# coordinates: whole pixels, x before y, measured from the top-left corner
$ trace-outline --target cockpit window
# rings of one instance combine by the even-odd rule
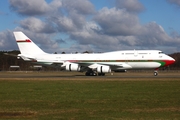
[[[165,54],[163,52],[159,52],[159,54]]]

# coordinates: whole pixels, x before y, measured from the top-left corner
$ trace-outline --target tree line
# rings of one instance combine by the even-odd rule
[[[16,50],[12,50],[14,51],[0,51],[0,71],[5,71],[10,70],[10,66],[20,66],[20,69],[23,70],[29,70],[33,68],[31,67],[33,64],[29,62],[25,62],[25,61],[21,59],[17,59],[17,56],[16,55],[20,54],[20,51]],[[180,68],[180,53],[175,53],[168,55],[172,57],[177,61],[172,65],[167,68],[169,69],[176,70],[179,70]],[[46,67],[45,69],[48,70],[57,70],[57,68]],[[62,52],[62,54],[65,54],[65,52]],[[166,68],[161,68],[164,69],[168,69]]]

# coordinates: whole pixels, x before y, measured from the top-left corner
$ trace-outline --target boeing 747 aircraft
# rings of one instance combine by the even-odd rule
[[[163,53],[162,51],[158,50],[132,50],[118,51],[102,53],[82,54],[50,54],[45,52],[41,49],[30,39],[23,33],[19,31],[18,32],[14,32],[15,38],[19,48],[21,54],[18,55],[18,57],[23,59],[23,60],[32,62],[37,64],[46,65],[53,65],[65,68],[65,70],[69,71],[73,71],[86,72],[85,75],[88,76],[94,75],[104,76],[106,72],[107,73],[111,73],[113,71],[123,70],[134,69],[154,69],[154,75],[157,76],[158,72],[157,71],[159,67],[168,66],[174,63],[175,61],[173,58]]]

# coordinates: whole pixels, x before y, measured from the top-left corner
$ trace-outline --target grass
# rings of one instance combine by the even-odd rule
[[[110,80],[105,81],[85,80],[54,80],[43,78],[43,81],[35,80],[32,81],[28,80],[0,80],[0,119],[12,119],[14,120],[19,119],[23,120],[24,119],[70,119],[74,120],[75,119],[79,120],[90,119],[104,120],[105,119],[111,120],[122,119],[157,119],[161,120],[166,119],[180,119],[180,81],[171,79],[162,81],[146,80],[141,80],[135,81],[131,80],[125,81]],[[142,79],[148,79],[147,77]]]

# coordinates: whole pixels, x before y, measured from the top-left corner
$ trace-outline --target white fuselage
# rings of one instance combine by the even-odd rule
[[[168,62],[174,61],[174,59],[165,54],[158,50],[130,50],[128,51],[119,51],[104,53],[84,54],[47,54],[34,56],[38,63],[47,64],[58,63],[67,62],[76,63],[85,66],[89,67],[88,66],[93,64],[110,65],[112,70],[115,69],[141,69],[141,68],[145,69],[149,69],[156,68],[167,65],[167,61]]]

